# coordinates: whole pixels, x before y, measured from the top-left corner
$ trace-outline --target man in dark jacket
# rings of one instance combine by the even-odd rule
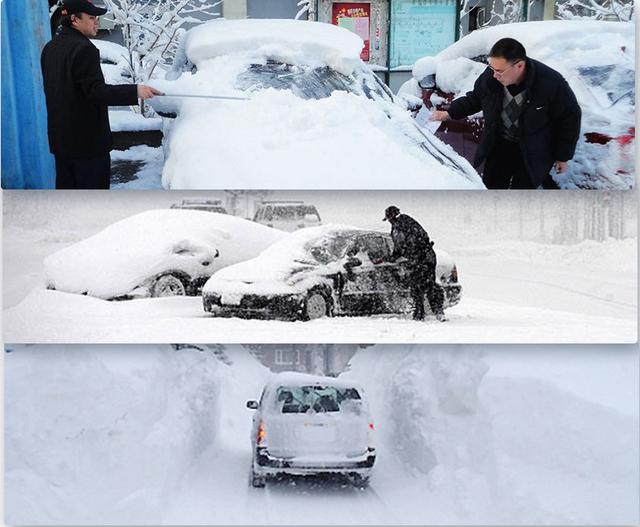
[[[475,82],[473,91],[453,101],[447,111],[434,111],[431,120],[461,119],[482,110],[484,118],[484,129],[473,164],[477,167],[485,160],[483,180],[488,189],[527,189],[540,187],[549,188],[558,188],[549,172],[554,165],[558,174],[566,171],[568,161],[573,157],[580,131],[581,111],[574,94],[565,79],[557,72],[542,63],[527,57],[525,49],[517,40],[505,38],[495,43],[489,54],[488,67]]]
[[[108,117],[108,106],[137,104],[138,98],[147,99],[160,94],[156,89],[142,85],[107,85],[101,70],[99,51],[88,38],[96,36],[98,31],[98,16],[103,15],[107,10],[95,6],[87,0],[65,0],[62,6],[61,31],[43,49],[41,63],[48,116],[48,132],[50,151],[54,154],[56,163],[56,188],[61,189],[81,188],[86,189],[108,189],[110,182],[110,151],[112,147],[112,139]]]
[[[384,221],[389,221],[391,225],[391,235],[394,246],[394,250],[386,261],[395,261],[402,257],[408,259],[409,275],[409,282],[413,304],[413,320],[424,320],[425,314],[424,304],[425,292],[432,311],[438,320],[445,321],[443,308],[444,300],[444,293],[442,289],[436,282],[435,272],[436,268],[436,255],[428,234],[416,220],[405,214],[401,214],[397,206],[389,206],[385,211]]]

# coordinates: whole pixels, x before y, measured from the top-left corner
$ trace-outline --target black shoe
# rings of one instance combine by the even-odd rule
[[[435,313],[435,317],[438,321],[443,322],[447,321],[447,319],[444,313],[445,312],[437,312],[439,313]]]

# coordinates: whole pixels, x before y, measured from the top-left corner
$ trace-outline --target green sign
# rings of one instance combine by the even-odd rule
[[[457,8],[457,2],[453,0],[391,0],[390,55],[390,68],[413,65],[418,59],[428,55],[435,55],[446,47],[455,42],[455,32]]]

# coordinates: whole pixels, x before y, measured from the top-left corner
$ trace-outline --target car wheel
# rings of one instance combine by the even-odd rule
[[[317,290],[311,290],[307,296],[304,307],[304,316],[305,320],[311,320],[321,318],[327,316],[329,313],[329,304],[325,295]]]
[[[177,276],[170,274],[159,276],[153,283],[151,289],[151,296],[154,297],[186,296],[186,289],[184,284]]]
[[[354,473],[356,474],[352,474],[350,478],[353,485],[354,486],[358,488],[363,489],[367,488],[369,485],[369,477],[367,476],[363,476],[360,474]]]
[[[266,485],[266,477],[263,475],[256,474],[252,468],[251,473],[250,479],[251,483],[251,486],[255,488],[264,488]]]

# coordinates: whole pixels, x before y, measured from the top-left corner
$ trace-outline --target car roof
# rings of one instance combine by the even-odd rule
[[[218,19],[200,25],[188,31],[184,43],[184,54],[189,61],[197,66],[202,61],[225,55],[248,55],[259,61],[271,60],[296,65],[326,65],[346,75],[350,75],[361,62],[360,57],[363,41],[357,34],[335,25],[317,22],[287,19],[253,19],[231,20]]]
[[[354,388],[362,390],[360,383],[351,380],[332,377],[328,377],[296,372],[280,372],[282,373],[273,374],[269,379],[266,385],[266,389],[276,389],[281,386],[290,386],[288,387],[313,385],[324,386],[330,386],[338,388]]]

